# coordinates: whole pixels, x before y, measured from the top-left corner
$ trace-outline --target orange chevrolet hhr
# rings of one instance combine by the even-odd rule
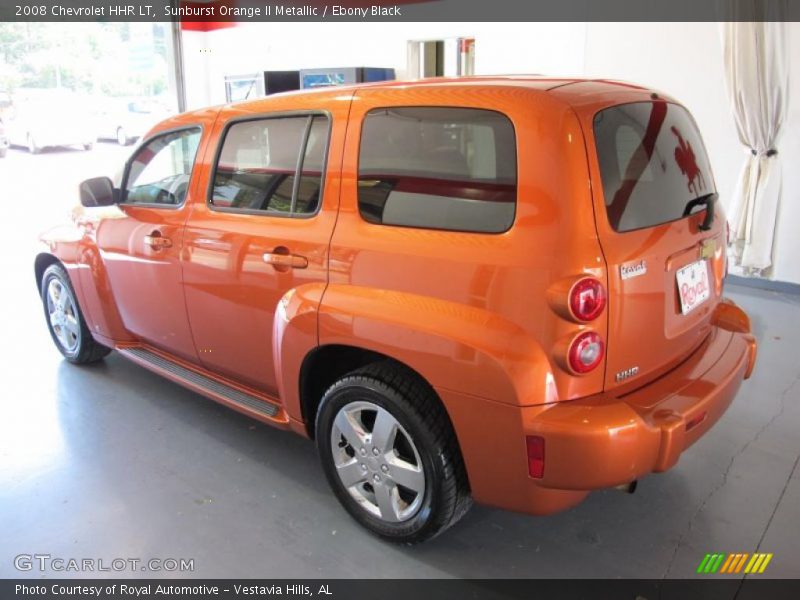
[[[82,212],[73,225],[44,234],[34,269],[53,341],[69,362],[98,361],[113,349],[142,366],[265,423],[315,439],[328,482],[345,509],[366,528],[390,540],[411,543],[429,539],[457,521],[474,501],[538,515],[573,507],[593,489],[630,488],[646,473],[665,471],[720,418],[755,365],[756,346],[747,315],[724,295],[726,226],[703,141],[688,110],[665,95],[635,85],[595,80],[492,77],[380,84],[294,93],[183,114],[162,122],[136,147],[117,181],[96,177],[81,184]]]

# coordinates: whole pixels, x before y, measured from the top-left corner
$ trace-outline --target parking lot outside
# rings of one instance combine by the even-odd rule
[[[634,496],[611,490],[592,494],[580,507],[541,519],[476,506],[458,526],[422,547],[399,547],[380,542],[355,524],[335,501],[325,481],[311,442],[261,425],[148,372],[113,353],[100,365],[80,368],[63,361],[48,337],[33,276],[34,241],[40,231],[69,219],[80,180],[97,175],[114,175],[132,149],[99,142],[92,151],[51,148],[36,156],[14,147],[0,163],[0,188],[3,204],[2,262],[3,330],[0,359],[7,392],[0,405],[0,514],[5,515],[0,540],[0,577],[39,577],[44,573],[14,569],[15,555],[45,553],[61,558],[174,557],[193,559],[197,577],[690,577],[707,552],[774,552],[768,576],[796,577],[800,569],[800,541],[796,535],[800,515],[800,437],[800,382],[797,378],[800,329],[796,321],[799,297],[730,287],[729,294],[751,314],[760,345],[760,370],[745,384],[727,415],[667,473],[644,478]]]

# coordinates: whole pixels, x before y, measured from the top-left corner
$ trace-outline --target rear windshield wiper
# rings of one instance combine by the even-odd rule
[[[705,205],[706,209],[706,214],[702,223],[700,224],[699,229],[703,231],[707,231],[711,229],[714,218],[714,203],[718,197],[718,193],[714,192],[697,197],[687,203],[683,212],[683,217],[689,216],[697,206]]]

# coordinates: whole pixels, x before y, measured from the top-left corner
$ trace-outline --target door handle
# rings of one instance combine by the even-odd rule
[[[160,231],[154,230],[151,234],[144,236],[144,243],[149,246],[154,250],[159,250],[172,247],[172,239],[163,236]]]
[[[278,247],[272,252],[263,253],[263,260],[274,267],[278,270],[287,270],[288,268],[303,269],[307,268],[308,264],[308,259],[303,256],[289,253],[288,249],[284,247]]]

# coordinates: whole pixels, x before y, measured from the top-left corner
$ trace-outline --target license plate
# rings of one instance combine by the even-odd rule
[[[681,307],[682,314],[687,314],[705,301],[710,297],[710,291],[707,260],[700,260],[679,269],[676,274],[677,284]]]

